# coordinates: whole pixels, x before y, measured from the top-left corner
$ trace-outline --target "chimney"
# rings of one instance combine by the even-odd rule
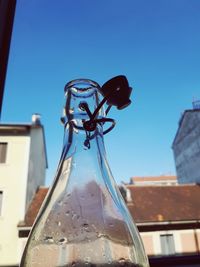
[[[193,100],[192,104],[193,106],[194,111],[195,110],[199,110],[200,108],[200,100]]]
[[[32,116],[32,124],[35,125],[41,125],[41,121],[40,118],[41,120],[41,115],[37,113],[34,113]]]
[[[125,183],[124,185],[123,181],[122,183],[119,187],[119,191],[120,189],[121,194],[123,197],[126,203],[128,202],[132,202],[131,192],[130,191],[127,187]]]

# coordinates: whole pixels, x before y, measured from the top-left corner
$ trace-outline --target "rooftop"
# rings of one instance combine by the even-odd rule
[[[128,207],[136,222],[141,223],[147,222],[174,221],[179,221],[200,220],[200,185],[183,185],[155,186],[140,186],[128,185],[127,188],[129,190],[131,197],[131,201],[127,202]]]
[[[200,185],[180,185],[172,186],[174,185],[166,186],[142,186],[126,185],[130,195],[127,205],[136,223],[155,222],[168,222],[189,221],[200,220]],[[45,187],[40,187],[36,193],[28,209],[25,217],[25,221],[20,223],[19,226],[24,227],[31,227],[36,217],[44,199],[49,189]]]

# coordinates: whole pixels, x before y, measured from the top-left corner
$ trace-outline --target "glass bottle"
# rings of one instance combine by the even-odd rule
[[[66,267],[70,266],[74,267],[127,266],[148,267],[148,261],[137,229],[128,211],[125,203],[112,176],[106,157],[103,138],[103,123],[97,123],[96,128],[89,133],[83,128],[83,123],[88,120],[88,112],[83,108],[83,104],[88,106],[92,112],[98,107],[101,97],[99,92],[101,87],[94,81],[84,79],[80,79],[69,82],[65,87],[66,99],[66,103],[62,120],[65,126],[64,143],[62,152],[57,171],[53,184],[49,191],[37,217],[27,242],[21,261],[21,267]],[[104,118],[105,114],[101,107],[97,115],[98,119]]]

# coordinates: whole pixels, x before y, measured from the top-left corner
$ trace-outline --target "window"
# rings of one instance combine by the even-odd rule
[[[162,235],[160,236],[161,244],[161,251],[163,255],[166,255],[175,254],[175,247],[173,234],[165,234],[167,235]]]
[[[2,214],[2,209],[3,195],[3,191],[0,191],[0,217]]]
[[[6,162],[7,148],[8,144],[5,142],[0,142],[0,163],[5,163]]]

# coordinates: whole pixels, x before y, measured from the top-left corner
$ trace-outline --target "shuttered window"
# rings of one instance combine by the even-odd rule
[[[0,163],[5,163],[6,162],[7,150],[8,143],[4,142],[0,142]]]
[[[173,234],[165,234],[167,235],[162,235],[160,236],[161,246],[161,251],[163,255],[168,255],[175,254],[175,247]]]

